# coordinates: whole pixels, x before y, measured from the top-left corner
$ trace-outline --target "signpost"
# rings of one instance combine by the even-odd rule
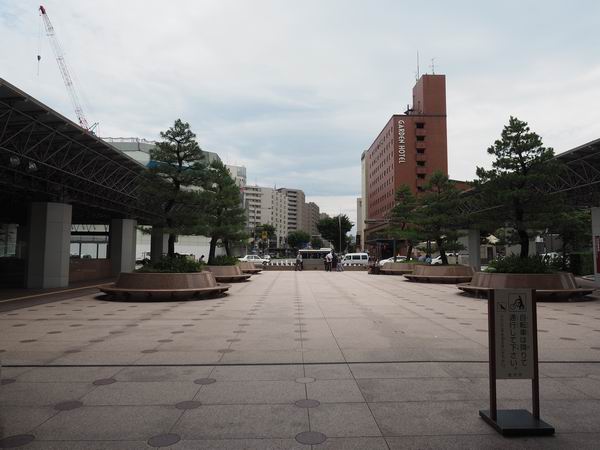
[[[535,290],[527,289],[497,289],[489,292],[488,297],[489,368],[490,398],[490,410],[479,410],[480,416],[490,425],[503,435],[554,435],[554,428],[540,419],[539,404],[539,380],[538,365],[537,320]],[[510,410],[497,410],[496,379],[532,379],[532,413],[524,409]]]

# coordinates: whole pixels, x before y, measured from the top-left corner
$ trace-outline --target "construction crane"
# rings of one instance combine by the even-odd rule
[[[65,85],[69,95],[80,125],[87,130],[91,132],[97,124],[95,124],[90,127],[86,118],[75,87],[69,72],[60,43],[59,43],[53,26],[48,16],[44,7],[40,5],[39,10],[43,23],[57,62]],[[38,53],[38,63],[41,57]]]

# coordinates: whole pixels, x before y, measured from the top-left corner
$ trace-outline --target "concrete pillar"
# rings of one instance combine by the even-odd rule
[[[26,287],[31,288],[45,288],[66,287],[69,283],[70,244],[72,212],[72,205],[59,203],[35,202],[30,204],[28,221],[27,272]]]
[[[592,240],[594,268],[594,272],[595,278],[596,283],[600,283],[600,268],[598,264],[598,257],[600,250],[600,207],[591,207],[592,231]]]
[[[164,233],[162,228],[154,227],[153,226],[151,234],[151,261],[154,262],[160,260],[168,251],[168,241],[169,235],[166,233]]]
[[[136,220],[128,219],[112,219],[110,226],[110,237],[109,241],[111,265],[113,275],[117,275],[122,272],[131,272],[135,269],[136,251]]]
[[[480,229],[468,229],[468,244],[467,246],[469,254],[469,264],[473,269],[475,271],[480,271],[481,269],[480,233]]]

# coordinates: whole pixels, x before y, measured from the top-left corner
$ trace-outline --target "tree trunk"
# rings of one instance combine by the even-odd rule
[[[448,263],[448,261],[447,256],[443,247],[443,243],[442,239],[436,239],[436,243],[441,256],[442,264],[447,265]]]
[[[524,214],[523,210],[519,201],[515,201],[514,205],[515,211],[515,225],[519,239],[521,248],[520,251],[520,258],[524,259],[528,258],[529,254],[529,237],[526,229],[523,223]]]
[[[213,236],[211,238],[209,250],[208,264],[210,265],[214,265],[215,253],[216,247],[218,239],[217,237]]]
[[[412,257],[413,246],[412,244],[408,244],[407,255],[407,261],[411,259]]]
[[[224,240],[223,242],[226,253],[227,256],[231,256],[230,243],[228,239]]]
[[[168,257],[172,259],[175,255],[175,247],[176,235],[172,233],[169,233],[168,244]]]

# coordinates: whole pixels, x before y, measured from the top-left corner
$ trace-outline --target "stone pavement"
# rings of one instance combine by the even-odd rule
[[[19,445],[28,449],[131,449],[159,447],[177,449],[321,449],[490,448],[599,448],[600,434],[600,301],[539,304],[541,414],[557,431],[556,437],[503,439],[479,418],[477,410],[488,407],[486,302],[461,295],[453,285],[412,284],[394,276],[370,276],[363,272],[305,272],[264,272],[246,283],[234,284],[226,297],[203,301],[142,303],[107,301],[98,295],[82,295],[0,311],[0,358],[3,363],[0,408],[0,448]],[[499,407],[530,409],[530,382],[499,382]]]

